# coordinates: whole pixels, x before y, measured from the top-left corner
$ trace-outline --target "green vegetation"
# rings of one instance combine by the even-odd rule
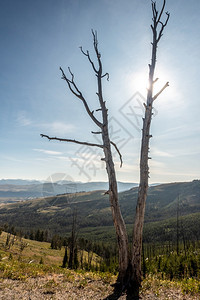
[[[46,242],[41,242],[25,239],[18,236],[12,235],[10,233],[2,232],[0,239],[0,278],[5,278],[21,280],[25,280],[30,277],[42,276],[49,273],[64,274],[68,277],[73,277],[73,272],[66,268],[63,268],[62,264],[65,251],[65,247],[56,250],[51,248],[51,244]],[[78,259],[82,268],[77,270],[77,274],[83,274],[88,271],[97,269],[101,262],[102,258],[92,251],[92,243],[82,239],[79,243],[82,248],[79,248]],[[108,281],[114,278],[114,275],[104,272],[96,271],[96,274],[105,281]],[[87,248],[88,251],[83,250],[83,245]],[[27,246],[21,247],[22,244]],[[7,242],[9,236],[9,243]]]
[[[147,244],[143,246],[143,252],[144,257],[143,262],[143,274],[158,274],[162,279],[166,279],[170,280],[177,279],[179,280],[193,278],[200,279],[200,242],[196,241],[189,242],[188,240],[186,249],[182,243],[179,243],[179,252],[177,255],[177,245],[169,243],[167,244]]]
[[[73,210],[77,209],[77,225],[79,229],[79,236],[92,240],[112,241],[115,242],[115,236],[108,197],[103,191],[96,191],[92,192],[70,194],[31,200],[9,204],[1,205],[0,210],[0,226],[4,226],[4,224],[12,224],[19,231],[21,231],[29,237],[32,231],[36,232],[39,228],[52,235],[57,234],[64,236],[70,235],[71,229]],[[180,228],[180,232],[184,232],[184,239],[191,238],[191,235],[197,239],[200,239],[200,181],[196,180],[192,182],[167,184],[150,187],[147,202],[144,230],[144,242],[161,242],[169,240],[173,241],[176,237],[176,227],[177,209],[179,209]],[[129,232],[131,232],[137,196],[137,187],[120,194],[120,204]]]
[[[114,229],[112,223],[107,195],[100,191],[65,195],[15,203],[1,206],[0,211],[2,230],[0,230],[0,278],[18,279],[22,281],[40,276],[46,276],[46,274],[62,274],[68,280],[73,280],[77,274],[82,274],[79,283],[80,288],[86,288],[88,281],[85,277],[86,272],[94,272],[89,276],[100,276],[99,278],[107,278],[111,282],[118,271],[118,259]],[[200,214],[199,210],[200,188],[200,181],[194,181],[190,183],[177,183],[151,187],[147,204],[146,221],[144,227],[143,250],[143,264],[142,268],[144,277],[142,293],[149,289],[157,296],[160,289],[174,288],[191,295],[196,295],[200,293]],[[127,224],[128,232],[131,233],[132,227],[133,205],[132,200],[136,199],[137,188],[120,194],[121,205]],[[76,228],[72,239],[73,212],[77,211]]]
[[[82,239],[78,240],[78,253],[79,267],[76,271],[61,267],[66,247],[62,246],[60,250],[52,249],[50,243],[25,239],[8,233],[2,232],[0,239],[0,276],[1,280],[8,278],[8,279],[19,280],[25,282],[30,278],[47,278],[42,286],[46,292],[54,291],[61,284],[56,278],[62,274],[63,281],[72,283],[79,289],[86,289],[90,282],[96,281],[95,285],[100,280],[105,284],[110,284],[114,282],[116,278],[117,266],[117,260],[116,247],[102,243],[96,243]],[[169,244],[144,244],[144,248],[143,271],[145,276],[142,287],[141,292],[143,294],[153,293],[155,296],[159,296],[161,292],[165,291],[166,295],[170,290],[190,295],[190,299],[200,294],[200,242],[199,241],[188,243],[187,253],[184,252],[184,245],[180,243],[180,254],[178,257],[176,251],[171,250],[177,245]],[[69,256],[69,248],[68,250],[68,258]]]

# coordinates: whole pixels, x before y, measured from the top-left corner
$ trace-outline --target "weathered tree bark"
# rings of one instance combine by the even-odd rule
[[[152,2],[153,23],[151,27],[153,33],[152,50],[151,64],[149,66],[149,86],[147,94],[147,100],[144,104],[145,108],[145,116],[143,119],[142,140],[141,145],[140,168],[140,181],[138,193],[138,198],[136,210],[135,220],[133,230],[132,256],[131,263],[132,267],[131,284],[131,291],[129,292],[133,294],[133,299],[139,299],[139,288],[141,284],[142,278],[141,265],[142,243],[143,229],[145,209],[148,187],[149,170],[148,161],[150,159],[149,154],[149,143],[152,136],[150,133],[150,129],[152,117],[153,102],[162,92],[169,84],[168,81],[164,86],[154,97],[153,92],[154,83],[159,79],[154,79],[155,66],[156,66],[157,49],[158,43],[163,33],[163,31],[168,22],[170,14],[166,12],[167,17],[165,23],[162,22],[161,19],[165,6],[166,1],[164,0],[162,8],[159,14],[156,8],[156,2]]]
[[[100,54],[97,47],[97,39],[94,33],[93,34],[95,51],[98,59],[98,64],[99,66],[98,71],[96,70],[98,89],[97,95],[99,99],[100,107],[102,114],[102,127],[101,125],[103,147],[105,158],[102,160],[105,160],[109,183],[109,198],[111,207],[112,215],[117,237],[119,253],[119,273],[118,280],[121,285],[123,285],[123,279],[126,273],[127,268],[129,260],[128,253],[128,238],[125,224],[120,210],[118,196],[117,183],[115,169],[113,159],[112,157],[111,144],[114,144],[116,149],[116,145],[110,141],[108,127],[108,115],[106,106],[105,102],[103,98],[102,87],[102,79],[104,76],[102,73],[102,64],[100,58]]]
[[[56,140],[75,143],[80,144],[102,148],[105,156],[102,160],[105,161],[109,184],[109,189],[108,191],[113,220],[117,237],[118,246],[119,252],[119,271],[118,282],[121,290],[124,284],[124,280],[128,266],[129,262],[128,245],[128,239],[126,227],[125,223],[121,214],[118,197],[117,183],[115,169],[112,154],[111,145],[113,145],[118,153],[120,158],[121,164],[122,166],[122,157],[120,152],[115,143],[110,140],[108,126],[108,115],[106,105],[106,103],[103,98],[102,83],[102,78],[107,77],[107,81],[110,78],[108,73],[103,74],[102,69],[101,55],[98,50],[97,34],[92,31],[93,39],[93,43],[96,56],[98,63],[98,69],[93,62],[90,57],[89,51],[85,52],[83,50],[80,46],[81,51],[88,59],[90,63],[97,78],[97,86],[98,90],[96,94],[97,94],[99,102],[100,108],[96,111],[101,111],[102,115],[102,121],[99,121],[94,115],[94,111],[90,110],[86,100],[81,92],[78,88],[74,80],[74,76],[70,69],[69,70],[71,76],[71,80],[67,78],[62,68],[60,68],[62,74],[62,78],[66,81],[71,92],[82,101],[88,114],[95,124],[100,128],[100,132],[93,132],[91,133],[101,134],[102,138],[102,144],[97,144],[68,139],[59,138],[55,137],[51,137],[47,135],[41,134],[42,137],[46,137],[50,140]]]

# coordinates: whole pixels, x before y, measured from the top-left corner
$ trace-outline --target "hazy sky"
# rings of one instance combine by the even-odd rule
[[[109,110],[111,138],[118,145],[123,156],[124,166],[120,169],[118,156],[114,155],[118,181],[139,182],[139,157],[143,108],[142,103],[146,94],[147,78],[151,52],[151,0],[145,0],[4,0],[0,0],[0,99],[1,103],[0,116],[0,178],[45,179],[58,173],[66,174],[66,178],[83,181],[107,180],[104,164],[99,159],[104,156],[99,149],[83,147],[73,144],[50,141],[40,138],[40,133],[66,138],[74,138],[78,140],[95,142],[97,137],[90,134],[97,129],[87,115],[81,102],[71,94],[61,76],[59,69],[61,65],[66,72],[69,65],[75,76],[76,83],[87,99],[91,110],[98,109],[96,79],[86,58],[80,52],[79,46],[89,50],[94,60],[91,29],[97,30],[104,71],[110,73],[110,81],[104,81],[104,96]],[[170,85],[156,101],[154,116],[152,121],[151,160],[150,164],[151,182],[189,181],[200,177],[200,109],[199,100],[200,56],[200,0],[167,0],[166,8],[171,14],[169,22],[159,46],[156,74],[159,78],[157,90],[169,80]],[[163,1],[158,0],[157,5],[159,9]]]

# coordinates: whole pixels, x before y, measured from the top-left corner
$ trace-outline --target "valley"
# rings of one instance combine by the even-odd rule
[[[52,234],[57,233],[61,235],[69,235],[71,228],[73,211],[77,211],[77,223],[79,235],[94,240],[100,239],[106,241],[115,240],[115,236],[113,226],[108,195],[106,195],[104,190],[93,191],[62,194],[57,196],[45,197],[5,204],[1,204],[0,209],[0,225],[8,224],[25,233],[29,233],[33,230],[40,228],[45,230],[49,230]],[[176,239],[177,217],[178,213],[180,232],[184,231],[185,237],[194,236],[200,240],[200,233],[198,229],[200,226],[200,180],[195,180],[191,182],[164,184],[150,187],[147,200],[144,230],[144,242],[172,240]],[[134,216],[137,197],[137,187],[119,193],[121,210],[128,228],[129,232],[131,232]]]

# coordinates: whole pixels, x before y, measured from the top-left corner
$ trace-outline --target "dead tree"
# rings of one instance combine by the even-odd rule
[[[99,108],[95,111],[100,111],[102,116],[101,120],[97,119],[95,112],[90,110],[88,103],[83,94],[79,89],[76,83],[75,84],[74,74],[72,73],[70,68],[68,68],[69,72],[70,78],[67,77],[65,73],[61,67],[60,68],[62,74],[62,78],[67,84],[69,89],[84,105],[85,109],[89,116],[99,129],[98,131],[91,133],[101,135],[102,139],[102,144],[91,143],[69,139],[55,137],[51,137],[43,134],[41,134],[42,137],[46,137],[50,140],[55,140],[75,143],[88,146],[101,148],[103,150],[104,156],[101,160],[105,161],[109,184],[109,189],[107,193],[109,197],[113,220],[116,232],[118,244],[119,252],[119,282],[123,282],[125,276],[129,261],[128,250],[128,238],[125,223],[122,217],[119,204],[118,197],[117,183],[115,170],[112,153],[111,146],[113,146],[118,153],[120,158],[121,166],[122,164],[122,157],[120,152],[117,146],[114,142],[110,140],[108,126],[108,110],[105,103],[103,96],[102,79],[106,77],[109,81],[109,73],[103,73],[103,71],[101,59],[101,55],[98,49],[97,33],[92,30],[93,40],[93,44],[96,57],[97,61],[97,68],[91,58],[89,51],[85,51],[80,47],[82,54],[86,56],[92,67],[97,79],[97,92],[96,94],[98,98]]]
[[[107,193],[109,197],[113,220],[117,237],[119,256],[119,272],[116,284],[116,293],[118,294],[126,290],[128,299],[139,299],[139,289],[142,281],[141,266],[142,242],[142,237],[144,220],[145,204],[147,195],[149,171],[148,162],[149,158],[149,141],[152,136],[150,134],[150,128],[152,116],[153,103],[169,84],[168,81],[157,94],[153,95],[153,87],[158,78],[154,79],[154,75],[156,63],[157,50],[158,44],[162,36],[169,19],[169,13],[166,11],[166,19],[163,23],[162,18],[166,1],[164,0],[161,11],[159,13],[156,7],[156,2],[152,2],[153,22],[151,26],[153,35],[151,64],[149,66],[149,86],[147,96],[147,102],[144,103],[145,109],[145,116],[143,120],[142,138],[140,164],[140,180],[135,219],[133,230],[133,236],[132,249],[129,251],[128,241],[128,237],[125,223],[122,216],[119,204],[115,169],[112,155],[111,146],[115,148],[119,155],[122,166],[122,156],[116,144],[110,140],[108,126],[108,111],[103,96],[102,81],[103,77],[109,79],[109,73],[103,73],[102,66],[101,55],[98,49],[98,45],[97,34],[92,31],[94,49],[97,61],[97,68],[91,57],[89,51],[85,51],[80,47],[82,54],[87,57],[97,78],[97,95],[99,104],[99,108],[96,110],[101,112],[102,119],[100,120],[95,116],[95,112],[91,111],[85,98],[75,82],[74,75],[68,67],[70,78],[67,77],[62,68],[60,68],[63,78],[67,84],[69,89],[83,104],[87,113],[99,129],[92,134],[102,135],[102,144],[91,143],[69,139],[55,137],[51,137],[47,135],[40,134],[50,140],[55,140],[75,143],[89,146],[102,148],[104,155],[103,161],[105,161],[109,184],[109,189]]]
[[[77,256],[76,249],[77,251],[77,234],[78,236],[77,229],[77,211],[76,208],[73,212],[72,220],[72,224],[71,235],[68,240],[69,242],[69,258],[68,267],[71,269],[76,269],[77,267],[76,257],[74,256]],[[67,252],[67,248],[66,246],[66,250]]]
[[[142,280],[141,269],[142,238],[144,220],[145,206],[147,195],[148,188],[149,170],[148,162],[150,158],[149,155],[149,143],[152,136],[150,133],[150,128],[152,116],[153,103],[169,84],[168,81],[157,94],[153,95],[154,84],[157,82],[158,78],[154,79],[155,67],[156,67],[157,51],[158,44],[163,34],[163,32],[168,22],[170,15],[167,11],[166,14],[166,18],[164,22],[162,20],[163,13],[165,8],[166,1],[164,0],[160,13],[156,7],[156,2],[152,2],[152,12],[153,16],[152,21],[153,21],[151,27],[153,35],[152,47],[151,62],[149,65],[149,85],[147,95],[147,100],[144,104],[145,108],[145,116],[143,119],[142,140],[141,145],[140,168],[140,181],[138,193],[138,197],[136,211],[135,220],[133,230],[132,260],[131,261],[132,268],[131,285],[132,292],[136,295],[136,300],[139,293],[139,288]]]

